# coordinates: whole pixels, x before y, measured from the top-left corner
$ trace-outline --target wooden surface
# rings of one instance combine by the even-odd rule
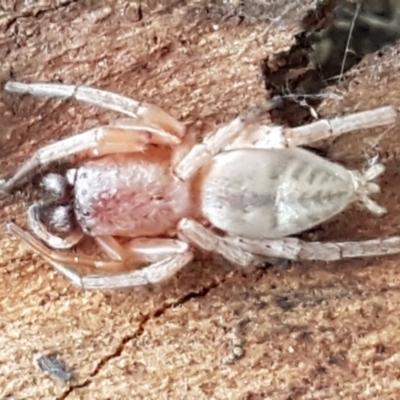
[[[265,399],[398,398],[400,358],[400,256],[337,262],[278,263],[266,270],[242,271],[219,259],[205,254],[164,285],[120,291],[85,291],[75,287],[34,254],[29,253],[11,238],[5,237],[0,241],[0,399],[13,399]],[[245,12],[245,17],[238,17],[234,0],[223,7],[212,7],[207,14],[202,4],[170,1],[167,7],[143,6],[139,9],[134,2],[100,0],[96,2],[43,1],[39,7],[20,4],[0,17],[0,84],[9,80],[84,83],[118,92],[160,106],[177,118],[204,132],[232,118],[245,108],[266,100],[260,65],[266,55],[288,49],[300,28],[297,21],[313,1],[262,6],[255,0]],[[313,240],[359,240],[399,234],[400,212],[399,195],[400,129],[396,126],[360,132],[320,145],[328,157],[350,167],[364,168],[369,158],[378,155],[388,169],[380,181],[382,192],[376,199],[390,211],[380,219],[356,207],[305,236]],[[115,115],[71,101],[64,102],[0,93],[0,176],[9,176],[26,157],[43,144],[108,121]],[[321,117],[333,116],[390,104],[400,106],[399,45],[369,57],[347,73],[345,83],[327,90],[336,95],[327,98],[318,111]],[[24,212],[37,194],[32,184],[1,200],[1,225],[13,220],[25,227]],[[74,380],[68,385],[41,373],[33,364],[34,356],[56,352],[74,372]],[[239,343],[244,356],[230,364],[226,362]]]

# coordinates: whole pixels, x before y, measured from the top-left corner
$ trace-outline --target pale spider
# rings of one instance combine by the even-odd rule
[[[256,265],[271,257],[291,259],[336,260],[343,258],[400,253],[400,237],[354,242],[329,243],[305,242],[288,236],[304,231],[333,217],[355,201],[361,201],[368,210],[379,216],[386,211],[368,196],[380,191],[379,185],[370,182],[384,172],[384,166],[378,163],[363,172],[350,170],[298,147],[321,139],[338,136],[353,130],[397,123],[398,111],[393,107],[384,107],[329,120],[322,120],[297,128],[261,125],[240,116],[210,134],[200,143],[194,144],[186,127],[158,108],[112,93],[88,87],[70,85],[8,82],[4,88],[11,92],[58,97],[71,98],[120,112],[130,117],[107,126],[101,126],[48,145],[40,149],[20,167],[16,174],[0,186],[2,192],[7,192],[36,170],[52,162],[72,157],[77,165],[63,176],[52,173],[44,177],[44,186],[53,194],[54,200],[33,204],[27,212],[28,225],[37,238],[12,223],[8,224],[8,231],[18,237],[32,250],[40,254],[59,271],[80,286],[87,288],[127,287],[163,281],[174,274],[193,259],[193,246],[206,251],[218,253],[233,263],[241,266]],[[86,235],[91,236],[110,260],[104,260],[58,251],[72,248]],[[104,269],[109,273],[81,276],[75,268],[81,266]],[[132,264],[149,264],[142,269],[132,269]],[[131,238],[123,245],[120,238]]]

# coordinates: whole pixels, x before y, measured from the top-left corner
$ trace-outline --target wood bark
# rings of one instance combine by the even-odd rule
[[[165,399],[236,399],[393,398],[399,392],[400,346],[400,256],[333,262],[276,263],[266,270],[242,271],[211,255],[199,255],[198,260],[163,285],[119,291],[85,291],[75,287],[37,256],[28,252],[13,239],[3,235],[0,244],[0,398],[25,399]],[[288,50],[301,29],[299,21],[313,1],[246,2],[246,7],[237,1],[215,3],[183,1],[146,2],[45,0],[36,5],[31,2],[0,2],[0,81],[54,81],[92,85],[117,92],[158,106],[203,133],[231,119],[247,107],[263,103],[268,97],[261,75],[261,64],[267,55]],[[372,129],[320,144],[327,157],[348,167],[362,168],[376,154],[388,169],[380,182],[383,193],[376,198],[389,211],[380,219],[355,206],[312,232],[303,235],[303,239],[327,241],[382,238],[400,234],[399,127],[385,129]],[[42,145],[111,120],[116,115],[71,101],[46,100],[0,92],[0,176],[10,176],[19,164]],[[347,73],[343,84],[327,89],[328,95],[317,112],[324,118],[386,105],[400,106],[399,46],[393,46],[369,56]],[[26,227],[24,211],[38,196],[35,182],[0,200],[1,226],[12,220]],[[73,372],[74,378],[68,385],[46,375],[32,365],[35,356],[56,352]]]

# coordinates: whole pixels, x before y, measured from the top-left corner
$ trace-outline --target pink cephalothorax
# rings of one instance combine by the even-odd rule
[[[217,252],[230,261],[244,267],[264,262],[269,257],[334,260],[343,258],[400,253],[400,237],[359,242],[326,243],[301,241],[290,236],[306,230],[338,214],[355,201],[360,202],[374,214],[381,215],[386,211],[369,197],[381,189],[373,180],[385,171],[383,165],[377,163],[364,172],[349,170],[297,146],[364,128],[394,124],[398,117],[398,109],[387,107],[357,113],[331,120],[322,120],[297,128],[261,125],[240,116],[210,134],[200,143],[195,143],[185,126],[160,109],[116,94],[88,87],[57,84],[31,84],[8,82],[5,89],[11,92],[58,97],[68,97],[121,112],[130,118],[118,120],[108,126],[101,126],[43,147],[24,163],[10,179],[0,184],[0,191],[6,194],[30,174],[52,162],[67,158],[76,163],[64,176],[53,173],[44,176],[42,185],[51,195],[51,199],[31,205],[26,216],[32,234],[10,222],[8,229],[34,251],[40,254],[58,270],[78,285],[88,288],[125,287],[163,281],[174,274],[193,259],[192,245],[209,252]],[[70,249],[77,245],[86,236],[92,237],[106,256],[107,260],[60,251]],[[75,269],[81,266],[105,269],[107,273],[82,276]],[[140,264],[147,264],[141,269],[131,268]]]

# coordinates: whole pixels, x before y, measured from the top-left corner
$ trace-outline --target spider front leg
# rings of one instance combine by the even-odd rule
[[[12,93],[29,94],[37,96],[69,98],[73,98],[79,101],[109,109],[125,114],[132,118],[141,120],[143,124],[157,127],[168,132],[173,132],[179,137],[183,137],[186,132],[186,127],[164,111],[156,106],[140,102],[118,94],[107,91],[85,86],[51,83],[33,83],[7,82],[5,86],[5,90]]]
[[[36,151],[31,158],[26,161],[9,180],[0,184],[0,192],[9,192],[22,180],[38,169],[52,162],[61,160],[69,157],[83,154],[96,157],[114,153],[127,153],[143,151],[148,145],[153,144],[176,146],[182,141],[175,135],[158,129],[143,125],[134,120],[123,120],[111,126],[101,126],[45,146]]]
[[[320,140],[339,136],[352,131],[363,129],[395,124],[400,112],[394,107],[388,106],[373,110],[354,113],[349,115],[332,119],[319,120],[310,124],[294,128],[286,128],[279,126],[254,126],[252,119],[245,116],[238,117],[206,137],[203,142],[192,147],[179,163],[175,166],[174,171],[177,176],[184,180],[193,176],[200,168],[206,164],[216,155],[227,150],[252,148],[267,149],[293,147],[304,145]]]
[[[34,252],[40,255],[66,277],[79,286],[87,289],[106,288],[121,288],[162,282],[175,274],[193,259],[193,254],[188,244],[170,239],[150,239],[146,244],[146,239],[135,239],[128,243],[124,253],[134,255],[134,261],[154,259],[159,261],[154,262],[142,269],[111,274],[98,274],[83,276],[72,267],[84,266],[109,270],[120,271],[126,268],[127,259],[123,258],[118,259],[118,248],[113,248],[115,259],[107,261],[99,260],[86,256],[63,254],[48,248],[28,232],[11,223],[7,227],[9,232],[18,238]],[[105,240],[102,245],[114,246],[113,242]]]

